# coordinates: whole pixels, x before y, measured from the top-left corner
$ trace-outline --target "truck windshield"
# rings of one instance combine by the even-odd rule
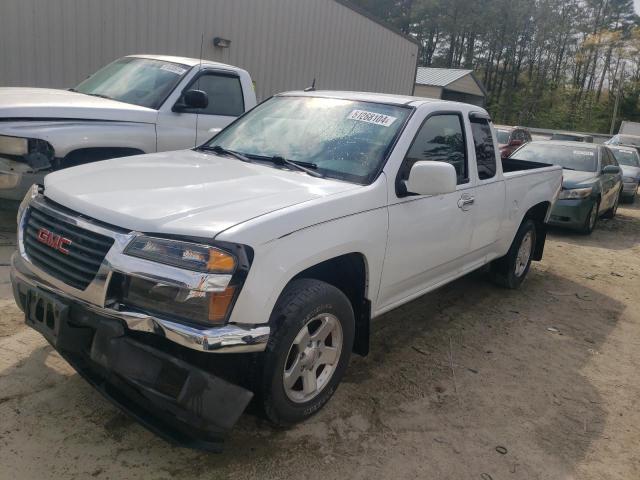
[[[241,118],[211,140],[205,147],[219,146],[257,160],[277,157],[312,166],[315,171],[325,176],[363,184],[370,183],[377,173],[411,111],[408,107],[340,99],[313,97],[277,96],[265,102]]]
[[[591,172],[597,171],[597,150],[594,148],[585,148],[578,145],[556,145],[534,144],[530,143],[516,151],[512,158],[518,160],[532,161],[552,165],[559,165],[566,169]]]
[[[131,57],[126,57],[115,61],[101,69],[82,82],[72,90],[82,93],[111,99],[127,103],[155,109],[159,108],[164,100],[175,87],[187,71],[189,67],[179,64],[151,59]]]

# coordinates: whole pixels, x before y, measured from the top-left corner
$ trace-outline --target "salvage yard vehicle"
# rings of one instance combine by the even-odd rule
[[[336,390],[352,354],[368,354],[370,320],[487,264],[498,284],[516,289],[527,276],[531,261],[542,259],[548,217],[561,185],[561,167],[511,160],[500,161],[490,120],[485,110],[467,104],[383,94],[315,91],[280,94],[259,105],[199,148],[103,161],[52,173],[27,194],[18,212],[18,250],[12,258],[11,278],[16,302],[24,310],[27,324],[41,332],[66,360],[104,395],[158,434],[188,446],[218,450],[223,439],[252,398],[272,423],[286,426],[305,419],[323,407]]]
[[[510,158],[515,161],[521,160],[562,166],[563,170],[562,190],[552,211],[549,224],[575,229],[585,234],[591,234],[600,216],[612,219],[616,214],[622,189],[622,179],[621,170],[612,151],[605,145],[557,141],[543,141],[529,143],[516,151]]]
[[[521,127],[513,127],[509,126],[495,125],[498,146],[502,158],[507,158],[518,148],[524,144],[533,140],[528,129]]]
[[[636,148],[640,153],[640,136],[624,134],[616,134],[609,140],[605,144],[613,146],[628,146]]]
[[[245,70],[225,64],[179,57],[139,55],[123,57],[106,66],[70,90],[35,88],[0,88],[0,199],[21,200],[32,184],[41,182],[47,173],[77,165],[117,157],[187,148],[200,144],[257,103],[251,78]]]
[[[640,181],[640,154],[636,148],[619,146],[609,145],[609,149],[611,150],[622,170],[623,188],[621,194],[621,199],[630,203],[634,203]]]

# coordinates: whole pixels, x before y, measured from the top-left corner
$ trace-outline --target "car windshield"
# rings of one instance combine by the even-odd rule
[[[496,129],[497,140],[499,144],[507,144],[509,141],[510,132],[511,131],[498,129],[497,131]]]
[[[617,145],[632,145],[636,147],[640,147],[640,137],[631,135],[622,135],[618,134],[613,137],[609,142],[610,144]]]
[[[363,184],[370,183],[378,172],[411,111],[408,107],[340,99],[300,96],[277,96],[260,105],[217,135],[204,146],[210,148],[218,146],[254,159],[271,159],[278,157],[312,167],[316,172],[325,176]]]
[[[115,61],[101,69],[82,82],[72,90],[82,93],[111,99],[154,109],[158,109],[164,100],[175,87],[187,71],[188,67],[180,64],[152,59],[130,57],[126,57]]]
[[[584,148],[579,146],[534,144],[529,143],[517,151],[513,157],[515,160],[524,160],[553,165],[559,165],[566,169],[591,172],[597,171],[597,150],[594,148]]]
[[[627,166],[640,167],[639,155],[636,151],[628,150],[623,150],[615,148],[610,148],[619,164]]]

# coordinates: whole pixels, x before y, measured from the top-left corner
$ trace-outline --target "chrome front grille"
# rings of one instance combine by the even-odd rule
[[[27,213],[23,238],[25,252],[31,262],[37,267],[70,286],[82,290],[86,289],[95,277],[107,253],[113,244],[114,239],[85,229],[59,219],[32,205]],[[64,239],[64,243],[60,244],[59,239]]]

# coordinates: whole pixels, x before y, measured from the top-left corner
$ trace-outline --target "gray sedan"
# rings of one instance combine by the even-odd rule
[[[633,203],[635,199],[638,187],[640,183],[640,155],[637,149],[633,147],[609,145],[609,149],[612,151],[622,170],[623,180],[623,189],[621,194],[621,198],[626,201]]]

